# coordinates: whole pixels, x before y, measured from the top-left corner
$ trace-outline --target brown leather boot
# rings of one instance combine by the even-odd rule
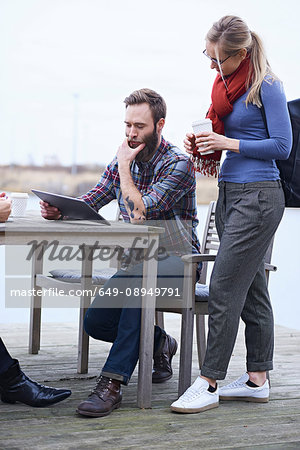
[[[152,375],[152,383],[161,383],[166,381],[170,379],[173,375],[172,367],[171,365],[172,359],[175,354],[177,350],[177,341],[169,335],[163,335],[164,342],[161,349],[157,351],[154,357],[154,361]]]
[[[78,405],[77,412],[82,415],[92,417],[102,417],[108,415],[115,409],[120,407],[122,399],[122,393],[120,383],[119,381],[106,377],[101,375],[97,380],[96,386],[88,397],[88,399],[82,402]]]

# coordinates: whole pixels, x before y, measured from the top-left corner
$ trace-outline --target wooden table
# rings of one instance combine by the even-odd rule
[[[88,248],[114,247],[116,244],[125,248],[141,248],[148,257],[144,258],[143,281],[143,287],[148,292],[155,292],[157,277],[157,259],[153,257],[158,248],[159,234],[163,232],[162,228],[144,225],[136,225],[117,222],[111,222],[111,225],[103,225],[96,222],[79,220],[57,221],[49,221],[44,219],[36,212],[28,212],[25,218],[13,218],[13,221],[0,224],[0,244],[11,245],[27,245],[34,240],[38,242],[58,240],[60,245],[76,245]],[[151,408],[152,380],[152,369],[154,326],[155,306],[155,296],[150,294],[142,297],[142,310],[139,367],[138,397],[137,402],[140,408]],[[84,257],[82,261],[82,289],[88,289],[92,284],[92,258]],[[36,275],[42,273],[43,267],[43,259],[37,257],[39,252],[35,251],[32,257],[32,289],[36,288]],[[41,302],[41,296],[35,295],[32,299],[35,313],[40,314]],[[83,311],[81,311],[81,322],[84,317]],[[87,257],[89,252],[85,252]]]

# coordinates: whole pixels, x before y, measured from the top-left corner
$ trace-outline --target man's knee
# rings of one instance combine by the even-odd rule
[[[92,337],[95,338],[96,324],[96,322],[92,314],[91,313],[90,309],[89,309],[86,314],[84,320],[84,329],[87,334]]]
[[[101,320],[101,316],[95,312],[99,310],[96,308],[89,308],[85,316],[84,321],[84,329],[87,334],[91,337],[95,339],[100,340],[107,342],[114,342],[117,332],[117,324],[113,324],[109,319],[106,313],[105,317],[107,320]],[[104,319],[104,314],[102,318]]]

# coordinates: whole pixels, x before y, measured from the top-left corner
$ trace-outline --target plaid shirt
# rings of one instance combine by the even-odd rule
[[[166,232],[160,243],[171,253],[179,254],[200,252],[200,246],[196,232],[196,228],[198,224],[196,205],[195,189],[196,183],[193,165],[188,156],[179,149],[162,138],[160,146],[150,160],[146,162],[133,161],[131,168],[131,175],[136,188],[141,192],[146,211],[146,223],[164,227]],[[98,183],[86,194],[80,197],[87,203],[96,210],[113,200],[117,199],[121,213],[125,222],[131,222],[126,209],[120,187],[120,180],[116,156],[107,167]]]

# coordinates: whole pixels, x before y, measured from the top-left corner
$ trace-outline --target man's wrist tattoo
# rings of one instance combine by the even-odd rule
[[[127,196],[125,200],[126,203],[130,211],[130,217],[133,219],[137,219],[142,221],[146,220],[145,213],[146,212],[142,211],[140,212],[138,207],[135,208],[134,201],[129,198],[129,196]],[[139,217],[136,217],[137,216]]]

